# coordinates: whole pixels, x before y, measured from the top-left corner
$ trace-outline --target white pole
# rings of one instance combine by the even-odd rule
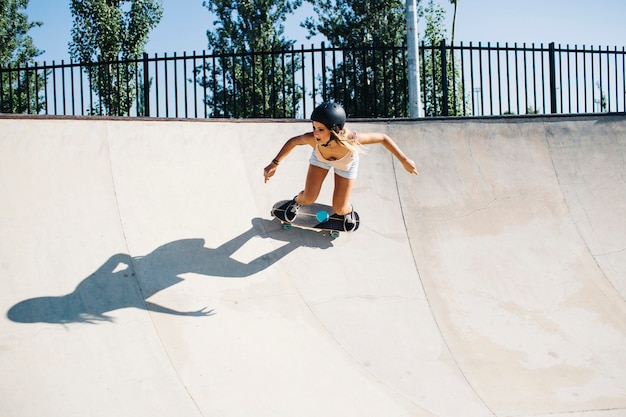
[[[407,35],[408,61],[408,76],[409,98],[409,102],[410,118],[424,117],[421,101],[420,87],[419,70],[418,35],[417,12],[416,0],[406,0],[406,7]]]

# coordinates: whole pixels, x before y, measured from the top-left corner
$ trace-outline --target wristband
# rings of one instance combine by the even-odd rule
[[[279,162],[275,159],[273,159],[272,162],[273,163],[278,166],[279,164]]]

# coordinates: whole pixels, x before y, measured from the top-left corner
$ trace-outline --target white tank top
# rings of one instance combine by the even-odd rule
[[[345,155],[341,158],[336,160],[329,160],[325,158],[321,153],[319,146],[317,142],[314,151],[316,156],[319,161],[325,162],[329,164],[334,168],[338,170],[344,171],[348,171],[354,161],[358,159],[358,153],[350,151]],[[356,139],[357,133],[353,132],[354,139]]]

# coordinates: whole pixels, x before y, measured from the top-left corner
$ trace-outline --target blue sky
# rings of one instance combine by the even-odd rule
[[[536,0],[514,1],[492,0],[460,0],[457,19],[456,40],[465,42],[518,43],[550,43],[607,47],[620,49],[626,45],[626,31],[623,21],[626,14],[626,0]],[[207,9],[202,6],[202,0],[163,0],[164,15],[160,23],[152,32],[146,49],[149,54],[178,53],[200,51],[207,48],[206,31],[212,28],[213,19]],[[37,58],[38,62],[69,59],[68,48],[72,23],[68,0],[30,0],[27,12],[29,19],[43,21],[43,26],[30,31],[36,46],[46,52]],[[322,39],[306,40],[306,30],[299,27],[299,23],[307,16],[313,14],[311,6],[306,3],[286,23],[286,34],[288,38],[297,40],[297,45],[319,44]],[[447,28],[450,35],[453,9],[448,0],[438,2],[447,9]]]

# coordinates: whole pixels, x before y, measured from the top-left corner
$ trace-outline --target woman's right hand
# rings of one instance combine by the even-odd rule
[[[277,167],[277,165],[273,162],[272,161],[269,165],[264,168],[264,182],[267,183],[271,177],[275,174]]]

